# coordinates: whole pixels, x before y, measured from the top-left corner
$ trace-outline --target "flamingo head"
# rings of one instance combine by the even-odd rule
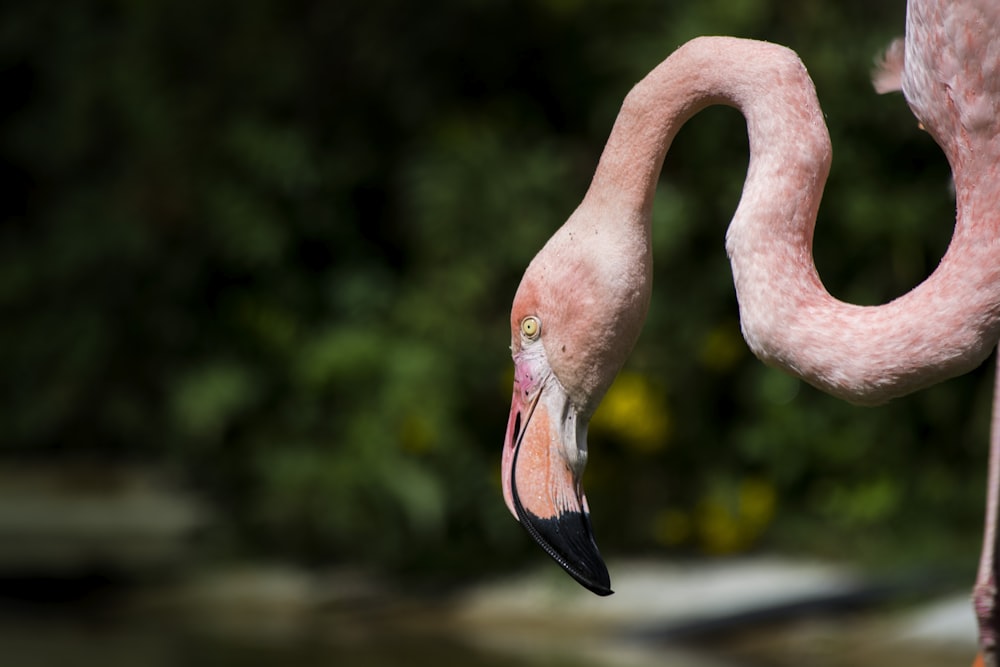
[[[592,218],[579,211],[558,231],[529,265],[514,299],[511,315],[512,350],[514,377],[512,404],[503,448],[502,483],[506,505],[534,540],[577,581],[598,595],[611,595],[609,574],[595,542],[581,479],[587,458],[587,429],[590,418],[636,341],[648,307],[652,268],[646,235],[621,233],[633,226],[587,224]]]

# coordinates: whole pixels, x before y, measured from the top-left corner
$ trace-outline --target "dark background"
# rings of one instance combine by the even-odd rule
[[[847,301],[877,305],[909,290],[934,268],[950,236],[954,212],[947,163],[897,94],[878,97],[868,82],[874,58],[903,29],[904,3],[719,0],[687,3],[554,0],[333,1],[77,0],[10,4],[0,12],[2,226],[0,230],[0,463],[9,470],[66,469],[99,485],[107,470],[151,469],[203,504],[212,520],[198,547],[203,558],[276,558],[307,564],[361,564],[421,581],[447,581],[503,572],[544,558],[506,512],[499,489],[499,459],[510,394],[508,308],[523,268],[583,195],[622,98],[631,85],[684,41],[700,34],[729,34],[777,41],[798,51],[815,80],[834,143],[834,162],[816,233],[816,261],[829,291]],[[636,351],[594,422],[586,488],[604,554],[719,555],[765,550],[850,560],[873,567],[948,566],[972,573],[981,531],[991,366],[878,409],[854,408],[759,364],[743,344],[723,237],[746,175],[747,151],[744,122],[733,109],[710,109],[684,127],[666,161],[654,215],[656,283],[652,312]]]

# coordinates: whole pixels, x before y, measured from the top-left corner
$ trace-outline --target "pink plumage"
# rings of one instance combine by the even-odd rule
[[[504,493],[509,507],[537,542],[582,584],[603,595],[612,591],[591,532],[587,505],[579,481],[587,453],[586,424],[638,338],[651,295],[652,260],[650,234],[653,197],[663,160],[677,131],[692,116],[712,103],[737,107],[746,117],[751,157],[742,197],[726,235],[744,336],[757,357],[834,395],[856,403],[881,403],[967,371],[984,361],[1000,335],[1000,1],[911,0],[908,7],[905,39],[892,43],[875,71],[874,83],[879,92],[901,89],[920,123],[940,144],[953,168],[958,212],[952,242],[934,273],[908,293],[882,306],[859,306],[838,301],[825,290],[812,259],[813,230],[833,152],[811,78],[793,51],[770,43],[722,37],[698,38],[682,46],[634,87],[624,101],[584,201],[531,262],[514,299],[511,322],[516,385],[504,448]],[[995,423],[992,444],[986,543],[975,596],[985,663],[995,667],[999,619],[993,557],[1000,481],[1000,426]]]

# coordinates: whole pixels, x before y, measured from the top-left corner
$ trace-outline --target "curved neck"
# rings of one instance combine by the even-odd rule
[[[711,36],[686,43],[640,82],[627,96],[581,208],[599,214],[580,217],[642,227],[641,235],[648,239],[654,193],[665,154],[680,127],[699,110],[716,103],[737,107],[746,117],[751,157],[743,194],[726,236],[745,338],[757,356],[833,394],[857,403],[878,403],[969,370],[988,354],[1000,332],[1000,245],[997,241],[997,213],[976,206],[979,191],[959,192],[960,220],[950,249],[933,275],[911,292],[884,306],[864,307],[843,303],[830,296],[818,277],[812,257],[813,229],[831,158],[830,141],[811,79],[795,53],[775,44]],[[979,216],[962,216],[978,208]]]
[[[817,206],[829,167],[831,151],[829,137],[811,79],[797,56],[791,50],[771,43],[725,37],[701,37],[686,43],[645,77],[627,95],[604,150],[586,198],[649,214],[663,160],[676,134],[690,118],[708,106],[719,104],[738,108],[746,118],[750,142],[751,163],[746,186],[755,181],[755,170],[782,159],[787,167],[807,172],[819,188],[804,194]]]

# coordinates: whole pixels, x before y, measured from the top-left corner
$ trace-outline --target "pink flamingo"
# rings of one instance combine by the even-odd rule
[[[954,173],[958,216],[951,244],[936,271],[912,291],[882,306],[866,307],[839,302],[823,288],[812,258],[813,229],[831,158],[829,137],[810,77],[794,52],[773,44],[722,37],[698,38],[684,45],[651,72],[626,97],[584,201],[531,262],[515,296],[511,316],[514,392],[503,452],[502,477],[505,502],[536,542],[579,582],[599,595],[611,594],[609,575],[594,541],[580,478],[587,459],[587,422],[634,345],[647,312],[651,289],[650,214],[658,175],[673,137],[685,122],[704,107],[720,103],[738,108],[746,118],[751,156],[743,194],[726,236],[745,339],[757,357],[834,395],[859,404],[877,404],[965,372],[981,363],[1000,338],[1000,3],[993,0],[912,0],[908,6],[904,48],[885,66],[882,87],[892,87],[895,73],[912,111],[945,152]],[[995,667],[998,624],[995,552],[1000,463],[1000,417],[993,417],[986,536],[974,597],[985,664]]]

